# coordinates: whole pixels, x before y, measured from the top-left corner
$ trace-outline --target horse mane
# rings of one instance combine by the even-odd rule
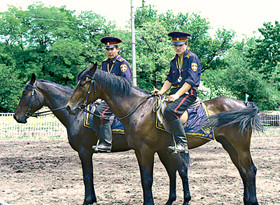
[[[129,96],[131,93],[132,87],[141,93],[146,94],[148,94],[148,92],[142,89],[132,85],[133,84],[123,77],[112,74],[109,73],[99,69],[95,71],[94,79],[99,83],[101,87],[108,91],[111,91],[116,94],[122,96]],[[80,80],[88,73],[89,69],[90,68],[86,68],[78,75],[77,80]]]
[[[73,89],[67,86],[66,86],[59,84],[56,83],[51,81],[39,79],[36,81],[45,83],[48,84],[52,85],[50,86],[58,87],[60,89],[65,91],[66,92],[71,92],[72,94],[73,90]]]

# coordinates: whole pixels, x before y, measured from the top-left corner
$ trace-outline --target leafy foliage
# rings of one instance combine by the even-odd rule
[[[22,84],[21,86],[19,79],[17,78],[18,74],[16,70],[11,67],[6,66],[2,64],[0,64],[0,88],[1,86],[0,93],[0,112],[5,112],[10,111],[10,107],[15,107],[18,102],[18,91],[21,91]]]
[[[279,78],[280,67],[279,63],[280,59],[280,26],[278,21],[274,23],[264,23],[264,27],[259,29],[262,38],[245,39],[241,42],[233,42],[235,34],[232,30],[219,29],[214,36],[209,35],[210,23],[206,18],[202,18],[199,14],[189,13],[181,13],[175,14],[171,11],[160,14],[149,4],[137,9],[135,13],[137,81],[138,86],[147,90],[151,90],[155,87],[160,88],[165,80],[170,64],[170,60],[174,57],[175,53],[167,34],[175,30],[187,32],[193,34],[189,39],[189,49],[200,57],[203,72],[200,96],[205,100],[222,95],[243,100],[245,93],[250,95],[249,100],[254,100],[261,109],[276,109],[279,104],[280,83]],[[38,77],[73,87],[75,86],[77,74],[91,63],[97,61],[99,65],[107,57],[100,39],[105,36],[117,36],[123,40],[120,53],[130,64],[132,62],[131,47],[131,32],[126,29],[118,29],[114,23],[107,20],[102,16],[91,11],[85,11],[78,14],[63,7],[46,7],[43,3],[39,2],[29,6],[26,11],[12,6],[7,12],[0,13],[0,69],[1,91],[0,111],[10,112],[14,110],[21,92],[22,84],[29,80],[30,74],[35,73]]]
[[[256,39],[256,43],[253,47],[249,49],[247,56],[250,60],[250,68],[258,70],[259,73],[263,73],[266,80],[267,79],[271,79],[272,75],[278,75],[279,73],[280,51],[280,25],[278,21],[275,21],[275,27],[271,22],[265,23],[263,24],[264,28],[259,28],[259,30],[263,37],[260,39]]]

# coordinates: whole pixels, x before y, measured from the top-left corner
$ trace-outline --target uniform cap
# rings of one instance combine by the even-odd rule
[[[108,36],[103,38],[102,37],[101,42],[105,44],[105,47],[106,49],[115,47],[117,45],[119,45],[117,44],[122,42],[122,41],[121,39],[114,37]]]
[[[171,37],[172,37],[172,41],[173,45],[180,45],[184,44],[187,40],[187,37],[192,35],[190,34],[185,32],[175,31],[176,32],[171,32],[167,35]]]

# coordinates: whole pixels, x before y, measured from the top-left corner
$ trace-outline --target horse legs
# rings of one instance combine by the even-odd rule
[[[228,153],[229,154],[232,161],[237,168],[239,172],[243,182],[244,186],[244,204],[249,205],[258,205],[258,203],[256,193],[256,173],[257,169],[254,165],[251,157],[250,150],[250,143],[251,131],[247,131],[242,134],[244,135],[239,137],[238,136],[238,143],[233,140],[230,142],[227,138],[229,138],[231,134],[229,134],[226,139],[225,137],[216,137],[216,140],[221,143],[224,148]],[[236,136],[231,136],[231,139],[235,139],[237,138]]]
[[[93,150],[90,148],[81,147],[78,152],[82,165],[83,174],[83,178],[85,189],[85,197],[83,205],[87,205],[96,203],[97,201],[94,188],[93,179],[93,169],[92,158]]]
[[[167,205],[171,205],[176,199],[176,169],[173,165],[173,163],[166,150],[160,152],[158,152],[158,155],[166,170],[168,174],[170,182],[169,193],[169,198],[166,204]]]
[[[183,187],[184,193],[184,201],[183,205],[188,205],[191,198],[189,187],[188,178],[188,171],[189,155],[187,154],[181,153],[176,155],[172,155],[170,156],[174,158],[172,159],[175,163],[177,167],[177,169],[182,180]]]
[[[149,149],[142,149],[141,151],[139,150],[135,150],[135,152],[138,162],[140,170],[141,176],[141,180],[144,197],[144,201],[143,204],[146,205],[154,205],[154,203],[152,191],[153,175],[154,155],[155,152],[154,152]]]

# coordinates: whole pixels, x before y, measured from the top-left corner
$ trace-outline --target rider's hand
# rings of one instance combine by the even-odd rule
[[[172,102],[177,100],[177,98],[178,100],[180,96],[178,94],[175,94],[171,95],[168,97],[168,101]]]
[[[151,91],[152,94],[159,95],[159,91],[160,92],[158,89],[154,88],[155,89]]]

